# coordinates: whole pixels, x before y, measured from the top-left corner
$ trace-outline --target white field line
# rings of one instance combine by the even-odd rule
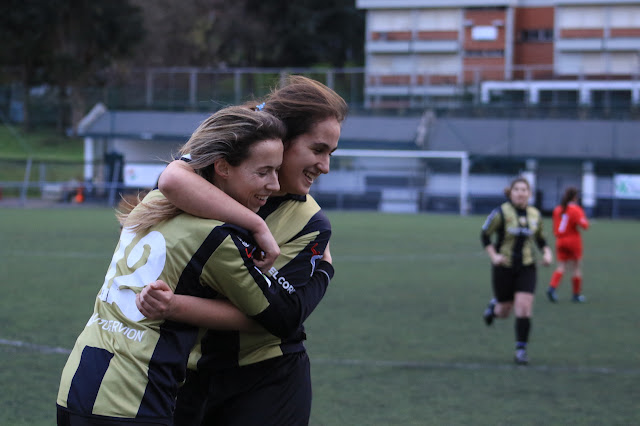
[[[57,258],[68,258],[72,259],[77,258],[105,258],[105,252],[75,252],[53,251],[38,251],[4,250],[0,250],[0,254],[4,257],[12,256],[15,257],[34,257]]]
[[[25,342],[12,340],[0,339],[0,345],[2,345],[20,348],[30,350],[34,352],[45,353],[71,354],[71,350],[63,348],[57,347],[53,347],[42,345],[38,345]]]
[[[324,365],[352,366],[397,368],[404,369],[429,370],[471,370],[475,371],[486,370],[503,370],[524,369],[542,372],[599,374],[608,375],[640,375],[640,369],[603,367],[582,367],[538,365],[518,366],[511,364],[500,364],[428,362],[393,361],[381,360],[338,359],[320,358],[312,358],[312,363]],[[40,345],[20,341],[0,339],[0,345],[8,346],[46,354],[70,354],[70,349]]]

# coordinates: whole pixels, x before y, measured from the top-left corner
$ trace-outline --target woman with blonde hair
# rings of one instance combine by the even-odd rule
[[[273,333],[286,336],[291,332],[276,313],[296,306],[275,307],[289,302],[283,291],[274,291],[268,279],[254,268],[252,257],[257,248],[247,231],[217,221],[197,218],[180,211],[157,190],[150,192],[130,213],[119,215],[124,227],[101,288],[96,298],[92,315],[78,338],[63,370],[57,400],[57,425],[172,425],[176,397],[179,385],[184,381],[188,359],[201,333],[196,326],[145,317],[136,306],[136,297],[149,282],[159,279],[172,283],[171,291],[211,299],[217,317],[208,326],[223,329],[264,330],[244,314],[248,312]],[[271,194],[280,190],[277,175],[282,159],[285,128],[282,122],[270,114],[239,107],[230,107],[216,112],[201,124],[181,150],[189,154],[194,172],[251,211],[256,211],[264,205]],[[253,305],[243,305],[228,288],[229,282],[239,282],[256,294]],[[233,303],[243,307],[243,313],[234,307]],[[223,293],[229,301],[218,300]]]

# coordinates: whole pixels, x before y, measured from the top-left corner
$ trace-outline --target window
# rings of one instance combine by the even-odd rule
[[[504,57],[504,50],[465,50],[465,57],[480,58],[489,58]]]
[[[518,38],[518,42],[548,42],[553,40],[553,29],[529,29],[520,31]]]

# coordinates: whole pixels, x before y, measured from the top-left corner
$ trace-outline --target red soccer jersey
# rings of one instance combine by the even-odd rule
[[[553,212],[553,231],[556,238],[561,238],[579,235],[578,227],[585,229],[589,228],[589,223],[582,208],[577,204],[573,203],[569,203],[563,214],[562,210],[562,206],[556,206]]]

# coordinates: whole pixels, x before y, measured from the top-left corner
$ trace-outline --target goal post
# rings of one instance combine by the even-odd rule
[[[460,178],[459,185],[457,189],[459,201],[459,215],[467,215],[469,212],[469,176],[470,162],[468,152],[464,151],[440,151],[422,150],[418,151],[400,150],[394,150],[354,149],[338,149],[333,153],[333,157],[339,158],[368,159],[376,159],[381,160],[384,165],[384,159],[393,159],[396,163],[403,164],[402,159],[406,159],[406,167],[407,171],[413,167],[411,163],[418,159],[454,160],[459,162],[459,174]],[[364,173],[374,174],[377,170],[371,169]],[[349,171],[342,171],[342,176],[348,176]],[[379,160],[377,164],[381,164]]]

